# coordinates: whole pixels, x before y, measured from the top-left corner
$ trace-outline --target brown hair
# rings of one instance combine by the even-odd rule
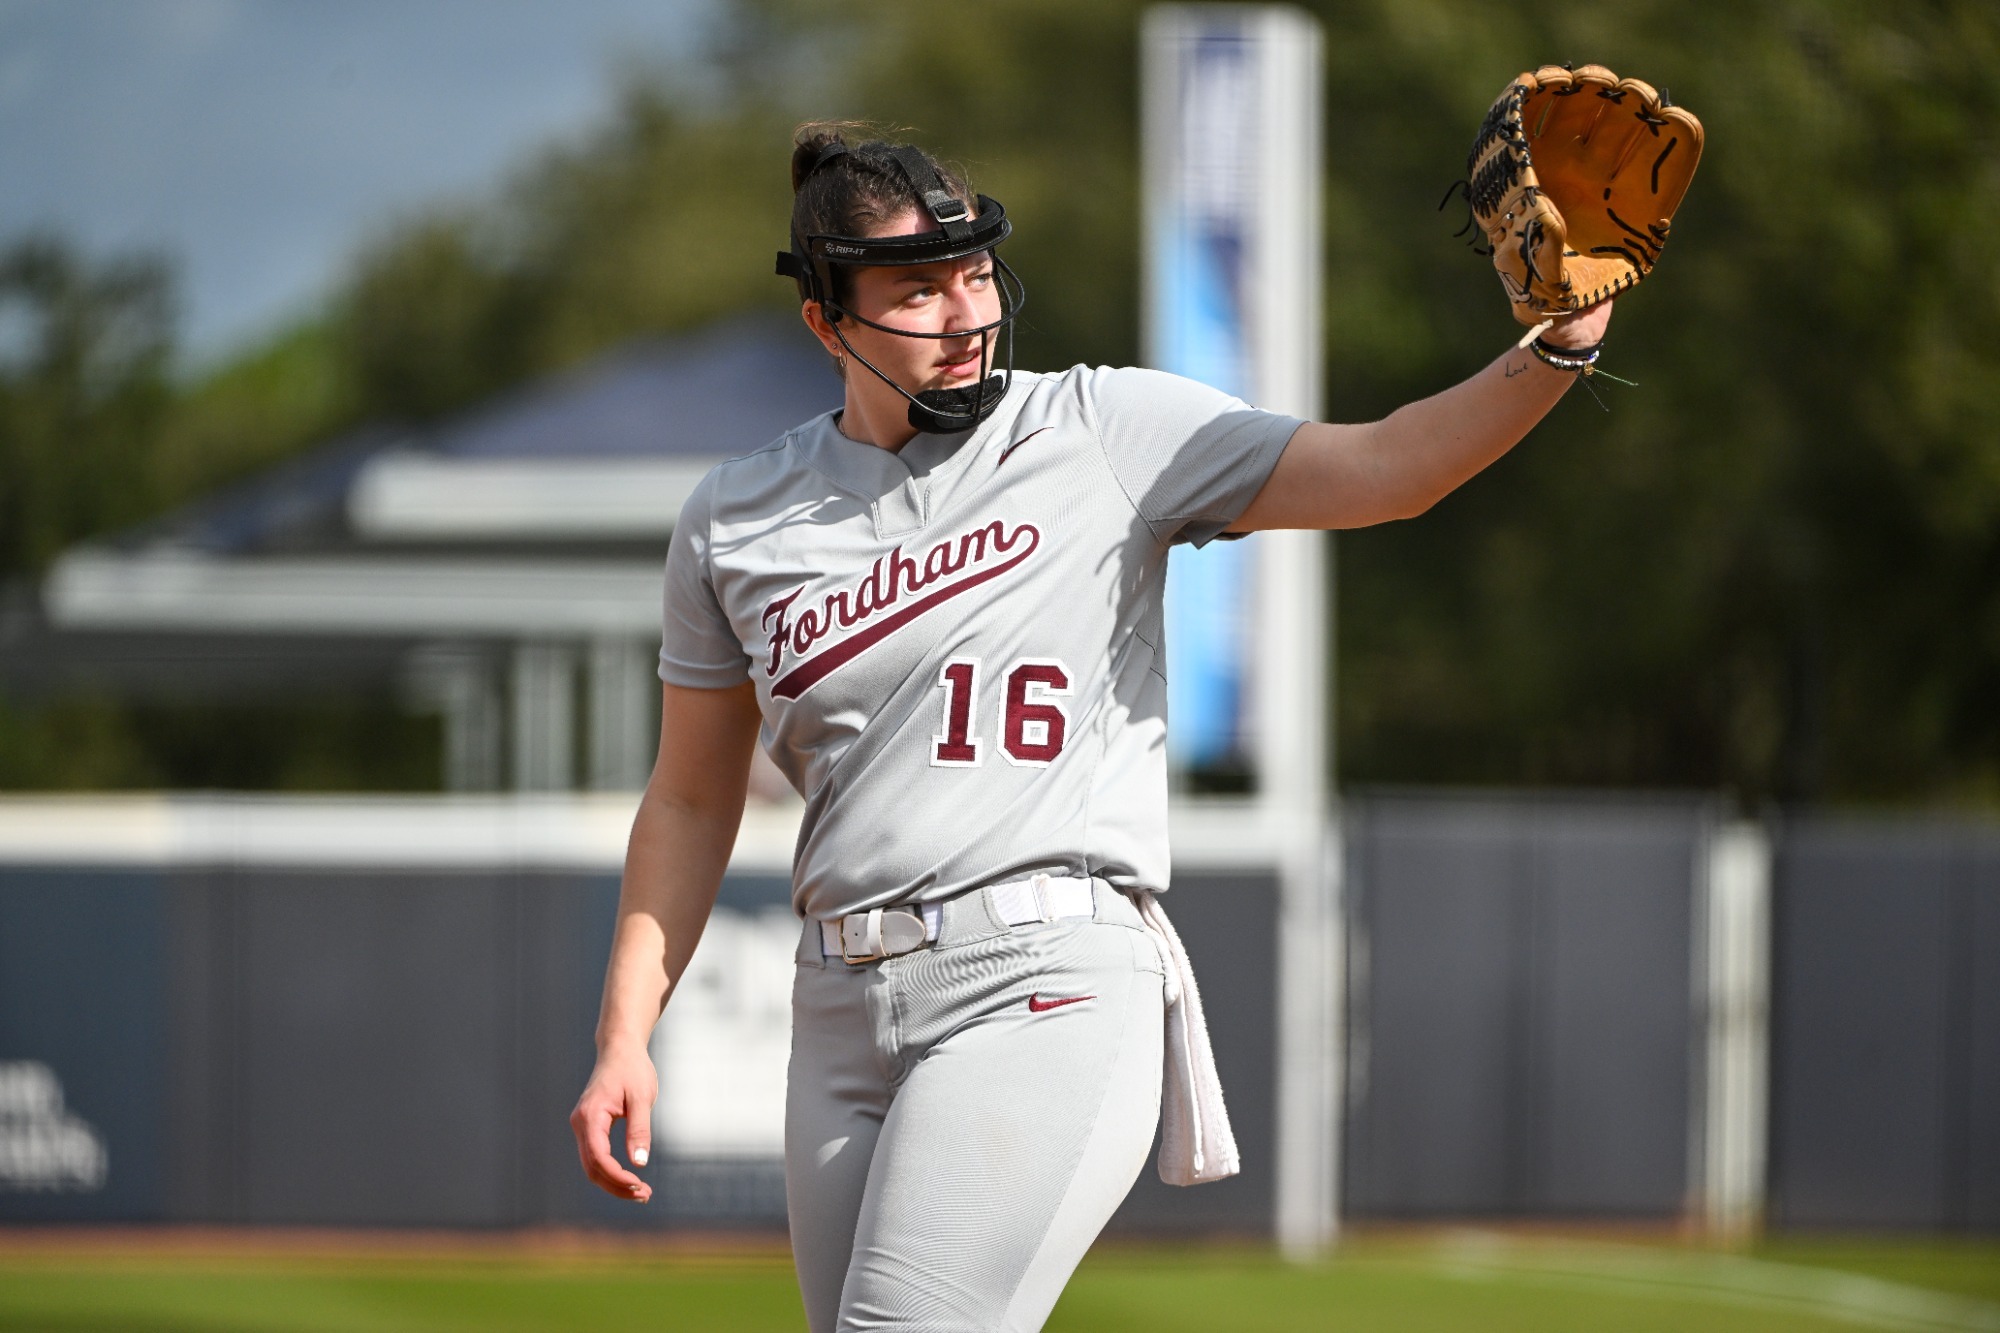
[[[861,122],[809,122],[796,129],[790,170],[794,195],[791,224],[793,237],[799,242],[812,235],[861,236],[908,210],[921,207],[920,196],[890,153],[904,146],[884,139],[880,130]],[[919,147],[917,151],[952,195],[974,208],[974,196],[962,175]],[[845,265],[830,265],[835,299],[844,302],[849,295]],[[835,144],[848,150],[822,160],[821,154]],[[804,283],[800,283],[802,301],[807,295]]]

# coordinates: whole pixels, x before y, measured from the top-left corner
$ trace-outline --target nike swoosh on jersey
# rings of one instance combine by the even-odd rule
[[[1036,993],[1030,997],[1028,1004],[1031,1012],[1040,1013],[1097,998],[1095,995],[1090,995],[1044,1000]]]
[[[1012,443],[1003,451],[996,462],[996,469],[1005,463],[1014,451],[1038,435],[1054,428],[1052,427],[1043,427]]]

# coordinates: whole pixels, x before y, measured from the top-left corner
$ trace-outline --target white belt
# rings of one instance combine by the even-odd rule
[[[914,951],[938,939],[943,912],[941,901],[874,909],[820,922],[823,955],[857,965]],[[1060,877],[1038,874],[1029,879],[990,886],[987,890],[995,913],[1006,926],[1044,923],[1062,918],[1093,916],[1096,910],[1091,879],[1080,877]]]

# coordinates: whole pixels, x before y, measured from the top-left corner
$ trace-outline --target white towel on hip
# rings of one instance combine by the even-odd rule
[[[1153,892],[1141,891],[1131,894],[1147,930],[1161,954],[1165,974],[1166,1024],[1158,1174],[1167,1184],[1185,1186],[1223,1179],[1238,1173],[1241,1159],[1229,1122],[1199,993],[1188,955]]]

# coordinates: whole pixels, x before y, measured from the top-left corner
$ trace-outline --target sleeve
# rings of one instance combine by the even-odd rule
[[[1289,439],[1303,422],[1299,418],[1263,411],[1199,382],[1163,372],[1134,368],[1098,368],[1085,372],[1084,398],[1113,472],[1150,531],[1163,543],[1189,542],[1199,546],[1221,534],[1245,510],[1265,483]]]
[[[750,660],[722,608],[713,584],[710,554],[713,486],[716,475],[713,471],[690,494],[673,529],[666,563],[658,675],[667,683],[688,687],[719,689],[738,684],[749,677]]]

